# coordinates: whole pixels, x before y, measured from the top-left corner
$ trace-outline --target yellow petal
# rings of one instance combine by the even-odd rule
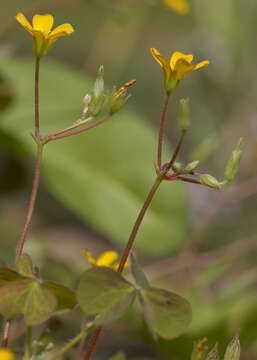
[[[189,73],[195,69],[195,65],[191,64],[184,59],[179,59],[176,63],[175,68],[176,69],[174,69],[177,74],[178,81],[179,80],[181,80],[185,75]]]
[[[52,39],[54,38],[55,40],[60,37],[63,36],[69,35],[74,32],[74,28],[69,24],[62,24],[54,29],[49,36],[50,39]]]
[[[199,63],[196,65],[195,66],[194,70],[196,70],[200,68],[204,67],[210,64],[211,63],[207,60],[203,61]]]
[[[101,266],[112,267],[113,263],[117,260],[118,256],[117,252],[113,251],[106,251],[101,254],[97,260],[97,266]]]
[[[90,263],[93,265],[97,265],[96,261],[92,255],[91,252],[90,253],[87,249],[83,249],[83,252],[85,256],[89,262]]]
[[[48,35],[51,30],[52,29],[54,20],[52,15],[48,14],[44,15],[34,15],[33,18],[33,29],[36,30],[41,31],[47,35]]]
[[[20,12],[18,14],[17,12],[16,19],[30,34],[32,34],[32,27],[31,25],[25,16]]]
[[[4,348],[0,348],[0,360],[12,360],[14,359],[14,355],[13,352],[8,349]]]
[[[167,59],[158,52],[155,48],[152,48],[150,49],[152,54],[155,59],[163,69],[166,82],[168,80],[171,74],[171,68],[169,63]]]
[[[174,70],[177,62],[178,60],[183,59],[187,61],[189,63],[191,63],[193,59],[193,55],[189,54],[190,55],[186,55],[180,52],[174,52],[172,56],[171,55],[170,63],[171,69]]]
[[[190,10],[190,5],[188,1],[186,0],[163,0],[163,3],[169,8],[181,15],[186,15]]]

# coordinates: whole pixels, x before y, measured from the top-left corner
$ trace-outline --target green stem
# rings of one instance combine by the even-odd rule
[[[74,338],[69,342],[60,350],[56,353],[57,354],[50,359],[52,360],[56,360],[60,359],[63,355],[64,354],[75,345],[89,333],[92,328],[93,330],[93,326],[90,326],[83,330]]]
[[[31,348],[32,332],[32,326],[28,326],[27,331],[26,343],[25,348],[25,353],[23,359],[24,360],[29,360],[31,356]]]

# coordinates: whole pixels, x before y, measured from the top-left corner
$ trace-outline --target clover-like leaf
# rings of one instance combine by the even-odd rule
[[[29,255],[25,253],[23,253],[19,258],[15,267],[18,273],[24,276],[33,278],[34,277],[33,270],[33,266],[32,261]]]
[[[134,286],[127,281],[118,273],[110,268],[95,266],[83,273],[78,286],[77,295],[78,302],[84,312],[89,315],[93,315],[100,314],[112,307],[120,301],[124,296],[128,295],[135,290]]]
[[[142,288],[150,287],[150,285],[147,278],[138,262],[137,261],[136,257],[132,254],[134,253],[132,252],[130,257],[131,261],[131,272],[138,286]]]
[[[51,281],[43,281],[42,284],[46,287],[53,293],[54,293],[57,299],[57,309],[58,311],[70,309],[74,308],[77,303],[76,297],[74,292],[66,286],[55,283]]]
[[[126,313],[132,305],[135,299],[137,291],[135,289],[134,291],[130,293],[125,295],[117,302],[112,306],[109,308],[104,312],[100,314],[96,317],[95,322],[98,325],[100,325],[113,322],[119,319],[122,315]]]
[[[187,328],[191,322],[192,318],[191,304],[187,300],[180,296],[172,292],[160,289],[154,288],[142,289],[141,292],[144,303],[147,307],[149,311],[151,324],[154,331],[160,336],[167,339],[171,339],[176,337],[182,334]]]
[[[0,288],[0,313],[9,320],[14,319],[22,315],[24,315],[25,322],[29,325],[34,325],[39,324],[47,320],[55,310],[57,301],[55,295],[49,290],[36,281],[32,280],[27,282],[19,283],[15,283],[4,286]]]
[[[17,272],[8,268],[2,267],[4,268],[0,268],[0,287],[14,282],[22,282],[30,280],[28,277],[25,277],[21,275]]]

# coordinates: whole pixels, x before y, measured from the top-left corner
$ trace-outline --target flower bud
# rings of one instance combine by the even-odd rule
[[[98,71],[98,73],[94,86],[90,104],[89,109],[91,113],[93,116],[97,116],[100,112],[101,111],[104,104],[105,98],[106,100],[106,95],[104,89],[104,77],[103,79],[104,71],[104,67],[101,65]]]
[[[239,360],[240,358],[240,343],[238,334],[237,334],[228,345],[225,352],[224,359],[225,360]]]
[[[182,171],[183,166],[182,165],[181,163],[176,161],[176,163],[175,161],[172,167],[175,172],[179,172]]]
[[[99,68],[96,80],[94,86],[94,95],[95,97],[99,97],[104,91],[104,68],[102,64]]]
[[[199,160],[195,160],[191,162],[186,166],[184,171],[187,173],[189,173],[195,170],[198,166],[200,162]]]
[[[208,174],[204,174],[200,176],[200,178],[203,183],[204,184],[212,188],[220,189],[221,187],[221,186],[217,179],[212,176]]]
[[[225,177],[227,181],[228,182],[232,181],[237,173],[240,161],[242,152],[243,140],[241,137],[239,140],[236,148],[232,153],[230,157],[227,162],[225,172]]]
[[[179,117],[179,124],[180,130],[184,133],[186,132],[190,124],[190,110],[189,99],[182,99],[180,100]]]

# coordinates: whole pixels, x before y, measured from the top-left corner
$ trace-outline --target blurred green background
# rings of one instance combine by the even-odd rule
[[[245,144],[239,174],[229,188],[220,192],[191,184],[164,183],[156,196],[136,240],[136,249],[140,260],[153,283],[178,292],[190,300],[193,307],[193,322],[185,335],[173,341],[153,341],[144,325],[136,307],[126,317],[107,329],[94,355],[95,359],[105,359],[114,351],[123,350],[130,359],[181,359],[189,357],[193,342],[207,336],[211,348],[218,340],[221,354],[229,340],[240,327],[244,359],[257,359],[257,238],[256,234],[257,186],[257,93],[256,64],[257,0],[192,0],[190,12],[183,17],[165,6],[161,0],[81,0],[65,1],[13,0],[1,6],[0,19],[0,231],[0,260],[11,267],[24,219],[32,182],[35,146],[30,134],[33,130],[33,88],[34,64],[31,36],[13,19],[20,10],[30,19],[34,13],[50,13],[54,15],[56,25],[68,22],[76,28],[71,37],[58,40],[42,63],[40,75],[40,105],[42,134],[69,125],[79,118],[83,107],[82,98],[90,91],[99,65],[104,64],[106,85],[110,90],[114,84],[119,87],[126,81],[136,78],[138,83],[130,90],[132,96],[125,108],[111,120],[87,133],[48,145],[45,150],[41,184],[32,225],[27,239],[26,250],[40,266],[43,276],[75,288],[78,276],[88,265],[81,251],[86,247],[97,256],[101,251],[115,249],[120,252],[127,239],[141,205],[153,181],[157,133],[164,96],[162,71],[150,54],[149,47],[155,47],[167,58],[176,50],[195,55],[195,61],[210,60],[209,66],[186,77],[172,96],[168,112],[166,130],[167,146],[164,153],[167,159],[179,136],[177,121],[179,98],[190,97],[192,122],[179,158],[184,164],[194,159],[201,160],[199,170],[222,179],[226,161],[240,136],[244,136]],[[58,346],[75,334],[80,326],[81,312],[77,311],[51,319],[48,325]],[[22,343],[23,324],[18,321],[13,330],[13,341],[18,350]]]

